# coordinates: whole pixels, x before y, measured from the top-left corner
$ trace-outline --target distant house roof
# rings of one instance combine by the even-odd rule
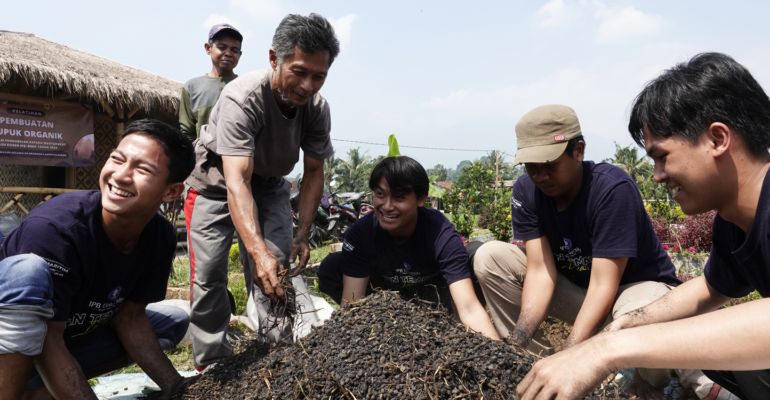
[[[128,110],[136,109],[163,111],[174,115],[178,113],[181,94],[182,83],[50,41],[31,34],[5,31],[0,31],[0,85],[7,91],[13,92],[14,87],[30,87],[41,93],[36,94],[49,97],[74,96],[86,97]]]
[[[451,189],[453,185],[453,182],[441,181],[438,181],[434,182],[435,185],[443,189]]]
[[[512,188],[516,181],[517,180],[505,180],[503,183],[505,187],[510,187]]]

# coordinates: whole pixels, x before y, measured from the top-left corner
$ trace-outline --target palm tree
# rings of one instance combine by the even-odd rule
[[[338,168],[337,183],[336,187],[341,191],[356,191],[366,187],[365,183],[368,178],[367,170],[371,161],[371,157],[365,154],[369,151],[360,152],[360,148],[353,148],[348,151],[348,160],[340,164]]]
[[[633,145],[622,147],[617,143],[615,143],[616,149],[616,153],[612,163],[625,171],[636,181],[638,176],[647,176],[652,170],[652,166],[644,156],[640,157],[637,152],[638,148]]]
[[[342,159],[336,157],[336,151],[332,156],[326,159],[324,163],[324,190],[331,191],[330,185],[339,171],[340,167],[343,163]]]

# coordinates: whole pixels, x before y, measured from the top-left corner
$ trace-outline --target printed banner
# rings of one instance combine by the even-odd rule
[[[35,165],[41,166],[80,167],[93,166],[95,159],[93,112],[88,106],[77,103],[58,101],[36,97],[23,96],[0,93],[0,164]]]

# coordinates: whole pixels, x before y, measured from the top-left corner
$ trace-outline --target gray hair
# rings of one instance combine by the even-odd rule
[[[340,46],[332,26],[325,18],[312,12],[308,17],[296,14],[289,14],[281,21],[274,34],[272,45],[278,59],[278,64],[281,65],[287,57],[293,55],[297,46],[305,53],[329,52],[329,66],[340,52]]]

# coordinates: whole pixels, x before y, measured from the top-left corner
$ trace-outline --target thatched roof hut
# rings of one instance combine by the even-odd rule
[[[174,116],[178,113],[182,83],[59,44],[30,34],[4,31],[0,31],[0,87],[4,93],[28,95],[58,99],[77,99],[88,102],[105,103],[114,109],[124,109],[130,113],[142,110],[147,114],[162,113]]]
[[[97,189],[99,173],[111,151],[115,146],[126,124],[135,119],[144,118],[160,119],[173,124],[177,124],[182,83],[81,51],[26,33],[0,31],[0,93],[37,97],[83,104],[93,109],[93,132],[95,139],[95,164],[90,167],[57,167],[14,165],[0,165],[0,207],[8,202],[15,194],[4,193],[3,187],[87,189]],[[35,206],[45,195],[23,195],[19,203],[29,209]]]

